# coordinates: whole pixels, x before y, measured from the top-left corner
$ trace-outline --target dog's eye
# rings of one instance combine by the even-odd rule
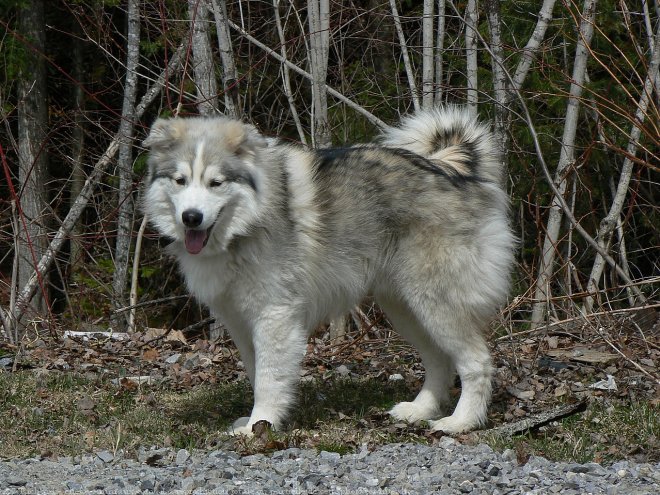
[[[182,186],[186,184],[186,179],[183,177],[177,177],[173,179],[177,185],[182,185]]]
[[[218,179],[213,179],[209,182],[209,186],[212,187],[218,187],[222,185],[223,183],[224,182]]]

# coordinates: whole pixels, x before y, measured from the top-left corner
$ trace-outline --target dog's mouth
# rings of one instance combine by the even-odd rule
[[[212,230],[216,224],[222,210],[221,209],[213,223],[208,229],[185,229],[185,237],[184,241],[187,252],[194,255],[199,254],[206,245],[209,239]]]
[[[213,226],[205,230],[187,229],[185,232],[185,246],[188,253],[193,254],[198,254],[205,247],[207,243],[209,238],[210,232]]]

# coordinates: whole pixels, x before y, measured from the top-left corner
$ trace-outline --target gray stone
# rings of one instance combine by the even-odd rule
[[[99,459],[104,463],[109,463],[113,461],[114,459],[114,455],[108,451],[101,451],[96,454]]]
[[[181,449],[177,452],[175,461],[179,466],[187,462],[190,457],[190,453],[185,449]]]

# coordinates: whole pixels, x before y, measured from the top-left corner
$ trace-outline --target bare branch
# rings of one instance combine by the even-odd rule
[[[119,148],[122,136],[118,131],[101,157],[96,163],[75,201],[36,267],[32,275],[19,294],[17,301],[15,319],[20,319],[37,288],[39,279],[51,265],[55,256],[60,250],[66,241],[73,226],[82,213],[92,196],[93,191],[105,170],[112,161]],[[184,47],[181,45],[157,80],[147,91],[135,109],[134,119],[139,119],[147,108],[156,98],[167,82],[166,78],[180,69]]]
[[[252,36],[239,26],[229,19],[228,21],[229,26],[238,32],[253,44],[263,50],[269,55],[284,64],[295,72],[311,80],[313,79],[311,74],[284,58],[272,49]],[[363,107],[353,101],[333,88],[326,85],[328,93],[359,113],[365,117],[370,122],[381,129],[385,129],[389,127],[388,125]]]
[[[597,0],[585,0],[581,16],[579,35],[573,67],[570,90],[558,165],[556,169],[554,182],[558,192],[553,199],[546,226],[546,234],[543,245],[541,259],[537,276],[535,292],[535,301],[532,314],[532,326],[538,326],[541,322],[550,293],[550,286],[563,212],[557,196],[563,197],[566,189],[566,173],[568,168],[573,165],[575,148],[575,141],[581,96],[585,80],[587,63],[589,56],[589,47],[594,30],[594,25]]]
[[[402,27],[400,18],[396,4],[396,0],[390,0],[390,4],[395,25],[401,49],[402,55],[411,93],[413,103],[415,110],[420,110],[420,105],[419,96],[415,80],[415,77],[411,62],[405,37]]]
[[[654,84],[658,76],[660,60],[660,23],[655,36],[655,41],[647,75],[637,107],[627,148],[627,155],[624,161],[615,196],[608,213],[601,221],[597,239],[600,247],[606,251],[610,243],[610,238],[619,221],[624,204],[633,170],[634,163],[630,157],[634,157],[637,152],[638,143],[641,135],[641,126],[645,119]],[[602,255],[598,253],[594,261],[587,285],[587,290],[589,294],[585,300],[584,309],[587,313],[592,311],[594,299],[593,294],[598,288],[598,282],[603,272],[605,261]]]

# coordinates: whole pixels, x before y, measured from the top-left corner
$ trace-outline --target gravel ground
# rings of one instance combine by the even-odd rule
[[[269,455],[260,454],[243,457],[230,451],[195,452],[167,449],[141,451],[137,459],[130,459],[104,452],[56,460],[31,459],[0,462],[0,494],[78,493],[91,494],[142,494],[161,493],[184,494],[421,494],[431,493],[448,494],[615,494],[636,495],[660,493],[660,464],[636,464],[625,461],[609,466],[595,464],[555,463],[539,457],[532,457],[523,465],[518,465],[514,451],[498,453],[484,445],[472,446],[461,445],[450,437],[443,437],[437,445],[394,444],[382,446],[373,451],[363,448],[359,453],[342,455],[336,453],[297,449],[282,450]]]

